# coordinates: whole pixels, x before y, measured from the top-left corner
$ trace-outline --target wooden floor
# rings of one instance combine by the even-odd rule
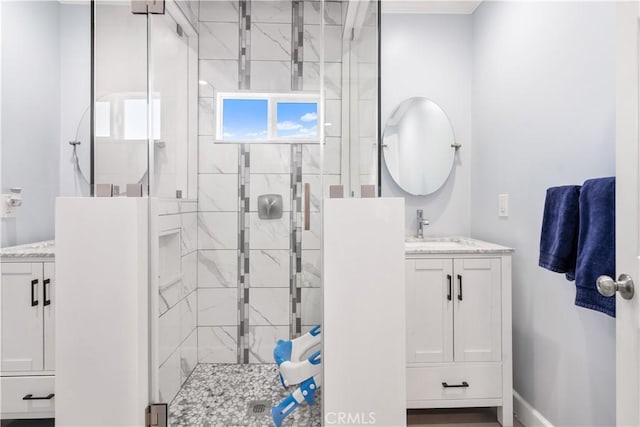
[[[451,427],[455,426],[474,427],[499,427],[500,425],[496,419],[496,411],[492,408],[466,408],[462,409],[416,409],[407,411],[407,426]],[[518,420],[514,420],[514,427],[524,427]]]

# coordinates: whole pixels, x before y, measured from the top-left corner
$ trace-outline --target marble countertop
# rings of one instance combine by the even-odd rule
[[[5,259],[28,258],[51,258],[55,257],[55,241],[51,240],[47,241],[2,248],[0,250],[0,258]]]
[[[414,237],[407,237],[405,245],[407,254],[438,254],[442,253],[451,254],[499,254],[512,253],[514,249],[507,247],[466,237],[456,236],[451,237],[433,238],[426,237],[422,239]]]

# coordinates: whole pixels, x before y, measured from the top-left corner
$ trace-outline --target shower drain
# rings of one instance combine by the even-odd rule
[[[248,408],[247,412],[249,417],[259,417],[266,416],[270,415],[271,404],[271,400],[255,400],[248,403]]]

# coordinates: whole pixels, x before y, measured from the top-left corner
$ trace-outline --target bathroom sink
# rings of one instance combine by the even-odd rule
[[[407,253],[479,253],[512,252],[512,249],[502,246],[470,238],[457,236],[436,238],[419,238],[411,236],[406,238],[405,247]]]

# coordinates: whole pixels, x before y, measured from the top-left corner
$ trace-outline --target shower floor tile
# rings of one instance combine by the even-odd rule
[[[273,364],[199,364],[188,379],[169,407],[169,418],[170,426],[219,426],[223,427],[246,426],[273,426],[270,409],[266,410],[266,415],[250,416],[247,411],[249,402],[256,400],[267,400],[276,405],[295,389],[284,390],[277,376],[277,367]],[[321,390],[316,394],[317,400],[313,405],[302,404],[283,421],[283,426],[315,427],[321,425]]]

